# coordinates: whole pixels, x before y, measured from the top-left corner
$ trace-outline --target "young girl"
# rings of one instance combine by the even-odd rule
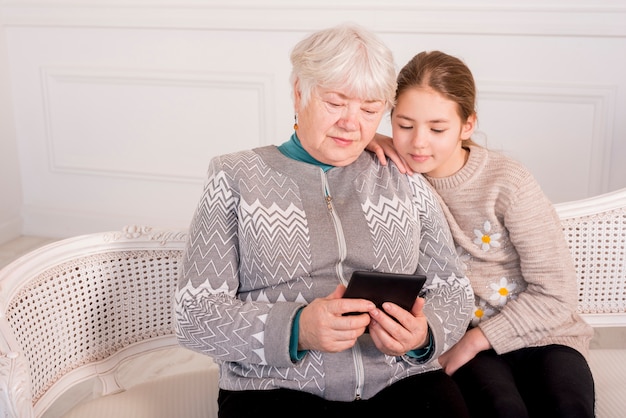
[[[475,293],[475,312],[472,326],[458,343],[439,357],[440,364],[460,385],[473,417],[594,417],[594,380],[585,358],[593,331],[575,312],[577,304],[576,274],[555,210],[532,175],[518,162],[476,144],[470,139],[478,121],[475,110],[476,92],[474,80],[468,67],[459,59],[438,51],[419,53],[402,69],[398,77],[397,102],[392,114],[393,147],[411,171],[424,174],[441,198],[460,256],[464,262]],[[382,150],[396,159],[388,137],[378,136],[367,148],[382,156]]]

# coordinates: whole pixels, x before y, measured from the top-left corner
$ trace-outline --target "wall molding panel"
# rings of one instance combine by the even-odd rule
[[[538,178],[549,178],[553,173],[555,167],[545,164],[533,166],[533,156],[547,144],[554,149],[555,155],[559,155],[558,149],[568,150],[567,157],[555,162],[561,174],[571,179],[580,179],[579,186],[583,186],[589,195],[599,194],[608,189],[611,163],[611,151],[613,147],[613,128],[617,90],[617,86],[604,86],[519,83],[506,84],[486,81],[479,84],[479,103],[489,108],[489,119],[498,119],[502,125],[519,127],[521,108],[525,119],[532,120],[533,125],[527,133],[523,131],[519,141],[512,141],[505,144],[488,143],[489,147],[504,148],[525,160]],[[576,195],[567,195],[567,190],[555,184],[553,188],[546,187],[552,196],[558,196],[561,201],[576,199]],[[570,136],[559,135],[558,131],[571,124]],[[484,130],[491,133],[497,133],[498,127],[490,126]],[[478,109],[480,120],[482,111]]]
[[[60,173],[147,180],[201,183],[208,158],[212,156],[210,143],[203,138],[211,138],[212,132],[229,129],[219,123],[208,124],[205,113],[211,113],[211,103],[220,102],[221,111],[227,114],[245,113],[247,122],[242,136],[249,142],[230,141],[231,151],[268,145],[274,129],[268,121],[274,120],[273,81],[271,75],[248,73],[229,74],[208,72],[198,73],[169,72],[154,70],[122,70],[99,68],[65,68],[43,67],[41,73],[48,156],[51,173]],[[222,106],[230,102],[232,106],[231,112],[225,112]],[[222,120],[226,124],[236,124],[236,120]],[[223,153],[230,151],[222,146]]]

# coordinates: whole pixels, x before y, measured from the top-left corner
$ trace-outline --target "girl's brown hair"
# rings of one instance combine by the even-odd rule
[[[441,94],[448,99],[457,103],[459,115],[464,123],[472,115],[476,113],[475,107],[476,101],[476,90],[475,83],[472,73],[465,63],[458,58],[439,51],[432,51],[428,52],[422,52],[413,57],[400,71],[397,80],[396,100],[405,91],[413,87],[429,87]]]

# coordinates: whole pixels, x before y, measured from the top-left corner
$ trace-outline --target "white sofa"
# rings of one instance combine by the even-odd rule
[[[186,233],[131,226],[122,231],[87,235],[54,242],[25,255],[0,271],[0,417],[24,418],[39,417],[93,418],[104,417],[125,418],[216,417],[217,367],[209,358],[179,347],[173,334],[172,298]],[[593,327],[626,327],[626,188],[609,194],[557,205],[557,209],[579,273],[579,311]],[[593,348],[590,361],[597,388],[597,418],[622,417],[626,408],[626,341],[614,348]]]

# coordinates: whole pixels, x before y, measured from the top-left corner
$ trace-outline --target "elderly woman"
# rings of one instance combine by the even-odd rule
[[[468,282],[461,272],[449,230],[436,199],[421,176],[406,177],[391,162],[384,167],[365,148],[374,135],[382,117],[392,107],[396,84],[395,66],[390,50],[370,33],[356,26],[343,25],[314,33],[298,43],[291,54],[293,95],[296,118],[295,132],[286,143],[216,157],[211,161],[206,185],[192,221],[175,302],[177,335],[182,346],[212,356],[220,366],[219,417],[390,416],[412,407],[418,417],[466,416],[466,407],[452,379],[442,372],[436,358],[463,336],[470,319],[473,296]],[[341,298],[354,270],[426,274],[426,290],[409,311],[389,302],[378,308],[370,300]]]

